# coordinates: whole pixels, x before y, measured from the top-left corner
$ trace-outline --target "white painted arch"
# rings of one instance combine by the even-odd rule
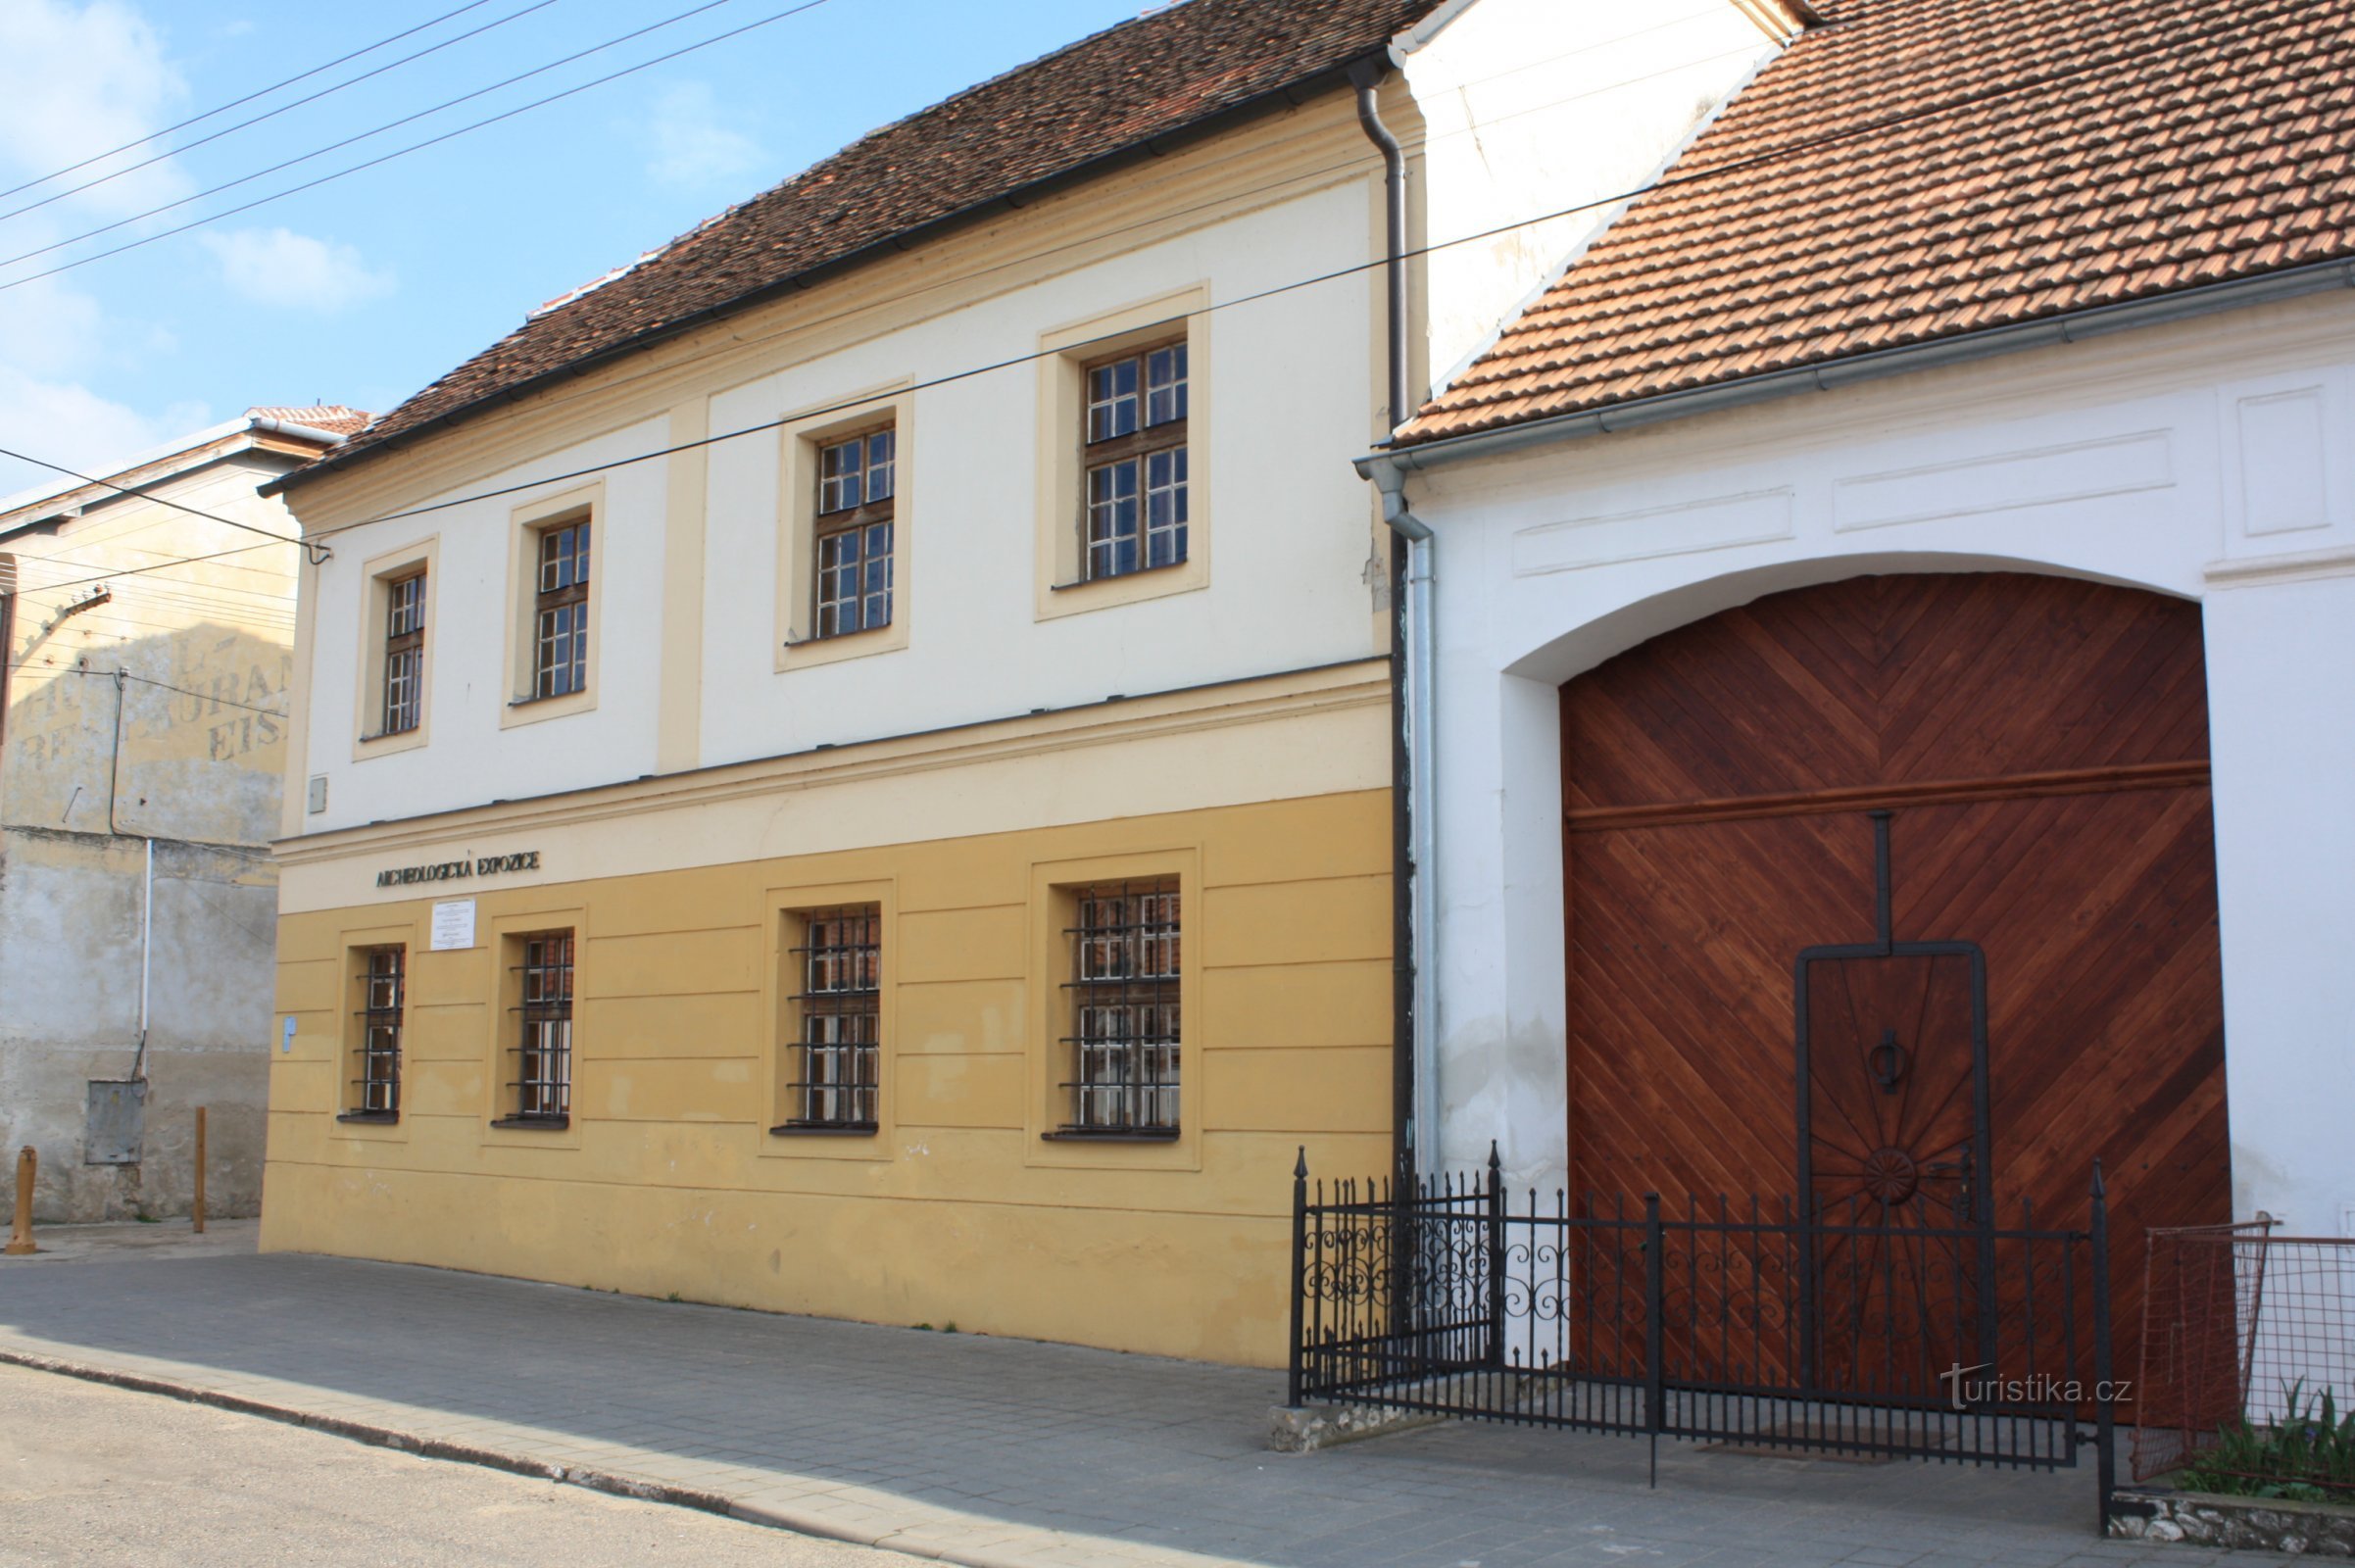
[[[2265,1209],[2309,1234],[2355,1230],[2355,1171],[2330,1111],[2355,1086],[2355,303],[2333,295],[1912,376],[1431,470],[1409,499],[1437,535],[1437,1095],[1443,1163],[1470,1167],[1497,1141],[1513,1186],[1550,1187],[1567,1170],[1559,684],[1662,632],[1775,592],[1873,573],[2005,570],[2080,577],[2199,601],[2206,639],[2236,1213]],[[2320,411],[2302,447],[2264,422],[2286,398]]]

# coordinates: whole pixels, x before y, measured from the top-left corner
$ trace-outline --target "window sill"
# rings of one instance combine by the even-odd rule
[[[1180,1129],[1099,1129],[1064,1127],[1041,1134],[1044,1142],[1113,1143],[1172,1144],[1179,1140]]]
[[[593,684],[576,691],[557,695],[514,697],[508,700],[501,712],[502,727],[529,724],[593,710],[596,706],[595,688]]]
[[[495,1119],[489,1125],[494,1129],[505,1130],[549,1131],[553,1132],[568,1130],[571,1119],[567,1116],[506,1117]]]
[[[780,1137],[874,1137],[880,1132],[876,1123],[846,1124],[789,1123],[769,1128],[770,1135]]]
[[[823,636],[787,637],[778,647],[775,668],[781,672],[904,650],[908,644],[908,622],[898,614],[891,620],[852,632]]]
[[[1049,584],[1050,593],[1061,593],[1149,578],[1160,573],[1183,572],[1191,562],[1182,558],[1176,561],[1103,577],[1092,577]]]
[[[336,1118],[339,1123],[361,1125],[396,1125],[399,1120],[398,1112],[372,1111],[340,1112]]]

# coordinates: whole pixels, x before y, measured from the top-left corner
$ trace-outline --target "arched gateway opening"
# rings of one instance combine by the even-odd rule
[[[1655,637],[1565,684],[1561,693],[1566,847],[1569,1164],[1572,1191],[1793,1200],[1817,1213],[1938,1224],[1959,1234],[1939,1243],[1822,1237],[1812,1275],[1885,1298],[1811,1308],[1865,1324],[1965,1323],[2010,1308],[1998,1300],[1960,1317],[1903,1310],[1908,1279],[1952,1291],[1976,1277],[1969,1231],[2030,1204],[2038,1223],[2083,1225],[2092,1160],[2102,1158],[2111,1199],[2120,1368],[2131,1373],[2139,1312],[2141,1228],[2228,1221],[2231,1206],[2215,870],[2200,612],[2194,603],[2061,577],[1992,572],[1861,577],[1775,594]],[[1890,1358],[1929,1371],[1977,1359],[1969,1344],[1868,1345],[1827,1336],[1846,1356]],[[1840,1257],[1843,1245],[1879,1247],[1886,1256]]]

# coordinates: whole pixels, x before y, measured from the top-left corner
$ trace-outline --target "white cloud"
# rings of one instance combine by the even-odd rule
[[[276,228],[207,231],[198,236],[221,264],[223,279],[232,291],[256,303],[329,314],[390,292],[396,284],[392,272],[368,269],[355,246]]]
[[[38,182],[0,201],[4,213],[153,155],[152,143],[51,182],[41,177],[150,133],[174,117],[188,93],[155,30],[123,0],[0,0],[0,188]],[[154,327],[115,318],[71,275],[0,288],[0,442],[86,471],[205,425],[210,412],[194,402],[145,412],[91,390],[97,373],[153,349]],[[0,257],[28,251],[86,226],[176,199],[193,187],[175,161],[167,160],[0,223]],[[0,459],[0,495],[46,483],[57,475],[29,465]],[[12,274],[55,264],[53,255]]]
[[[103,397],[72,380],[42,378],[0,365],[0,444],[31,452],[49,461],[87,472],[212,423],[208,410],[201,404],[178,404],[150,416]],[[0,458],[0,498],[63,478],[51,469]]]
[[[0,160],[14,168],[9,184],[42,176],[150,133],[187,97],[186,83],[165,56],[162,41],[143,18],[118,0],[97,0],[80,8],[61,0],[5,0],[0,5]],[[58,205],[114,217],[140,211],[189,193],[189,179],[173,161],[167,160],[68,198]],[[149,144],[0,202],[0,212],[80,183],[153,155],[157,147]]]
[[[738,179],[760,168],[766,155],[754,137],[727,123],[711,86],[692,80],[670,86],[658,95],[645,131],[649,145],[648,173],[666,184],[701,186]]]

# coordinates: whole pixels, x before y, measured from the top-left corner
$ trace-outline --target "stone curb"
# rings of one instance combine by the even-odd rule
[[[795,1508],[747,1504],[721,1494],[582,1467],[568,1466],[477,1446],[425,1437],[377,1424],[315,1412],[163,1378],[0,1348],[0,1363],[246,1414],[427,1458],[463,1463],[644,1501],[695,1509],[755,1525],[972,1568],[1038,1568],[1038,1559],[1022,1549],[958,1548],[920,1542],[895,1543],[893,1538],[924,1527],[904,1525],[878,1532],[851,1528]],[[1069,1548],[1074,1543],[1049,1536],[1049,1548]]]

